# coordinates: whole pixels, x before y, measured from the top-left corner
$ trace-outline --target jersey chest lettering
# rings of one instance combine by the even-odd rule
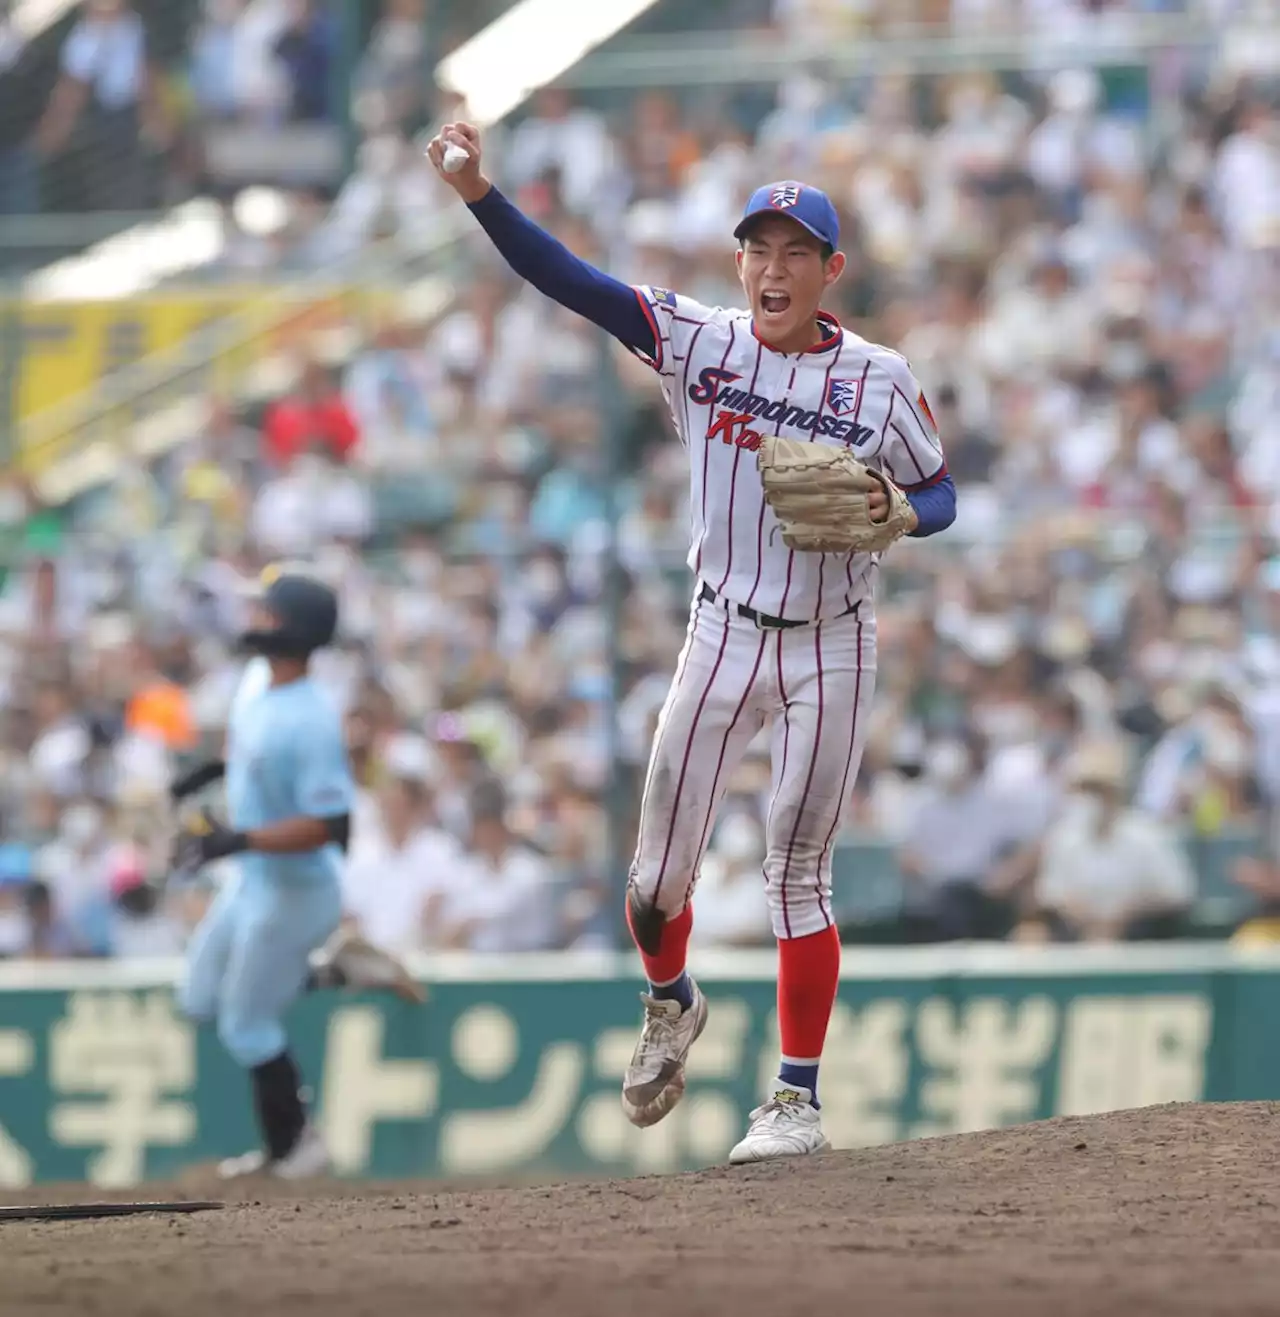
[[[832,439],[851,447],[860,447],[875,436],[871,428],[819,408],[810,408],[786,398],[778,399],[738,386],[739,374],[717,367],[707,367],[700,372],[697,380],[687,390],[690,401],[711,408],[706,435],[708,442],[718,439],[725,444],[754,451],[759,447],[762,431],[752,428],[754,422],[762,422],[778,433],[791,430]]]
[[[715,413],[706,433],[706,438],[709,443],[718,438],[727,446],[733,446],[750,451],[755,451],[759,448],[762,436],[760,432],[749,427],[756,418],[750,413],[741,413],[728,409],[723,409]]]

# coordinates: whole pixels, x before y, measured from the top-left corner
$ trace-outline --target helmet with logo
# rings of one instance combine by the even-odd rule
[[[305,567],[288,564],[267,567],[251,593],[265,616],[260,621],[270,620],[270,625],[258,625],[241,634],[241,643],[245,648],[267,657],[306,658],[313,652],[332,643],[336,635],[338,622],[338,602],[336,592]]]

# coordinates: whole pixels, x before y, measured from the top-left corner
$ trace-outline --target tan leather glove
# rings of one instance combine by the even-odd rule
[[[785,544],[794,550],[810,552],[869,553],[883,551],[909,531],[912,525],[912,509],[903,491],[883,474],[864,465],[843,447],[776,436],[763,436],[756,458],[766,499],[780,523]],[[872,521],[868,504],[870,493],[883,487],[889,501],[889,511],[884,521]]]

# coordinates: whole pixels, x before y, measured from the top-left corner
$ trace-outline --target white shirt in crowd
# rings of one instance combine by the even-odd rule
[[[84,785],[84,762],[91,749],[89,733],[82,723],[71,716],[44,730],[33,743],[29,760],[31,772],[37,782],[56,795],[63,797],[76,795]]]
[[[466,926],[471,929],[464,942],[465,950],[490,953],[541,950],[554,946],[556,938],[556,902],[551,869],[546,860],[534,851],[518,846],[512,846],[497,865],[479,854],[467,854],[450,871],[450,876],[440,893],[439,926],[447,931]]]
[[[0,634],[15,636],[39,634],[47,628],[58,639],[68,641],[83,636],[96,603],[101,582],[95,578],[95,573],[78,562],[59,563],[56,588],[49,616],[45,616],[41,609],[34,565],[16,569],[10,573],[0,594]]]
[[[759,943],[763,946],[771,936],[770,918],[765,890],[758,863],[744,869],[721,856],[710,854],[703,861],[698,883],[696,913],[691,940],[694,946],[741,946]]]
[[[233,86],[236,103],[264,117],[282,115],[287,104],[289,89],[287,70],[275,54],[275,45],[289,22],[289,7],[285,0],[250,0],[233,27]]]
[[[455,839],[441,830],[429,827],[420,829],[402,846],[396,845],[373,816],[357,820],[352,850],[345,868],[343,883],[346,910],[358,920],[365,935],[375,944],[400,954],[424,947],[423,919],[429,897],[449,881],[461,861],[461,851]]]
[[[363,539],[372,531],[373,511],[371,493],[350,473],[315,463],[308,455],[298,459],[290,472],[263,485],[253,510],[252,525],[254,539],[261,548],[281,556],[303,556],[335,538]]]
[[[1112,827],[1100,835],[1097,825],[1097,810],[1092,801],[1078,799],[1048,831],[1036,891],[1041,906],[1101,921],[1119,920],[1148,909],[1186,907],[1195,897],[1195,881],[1187,860],[1171,834],[1159,821],[1135,810],[1123,810]]]
[[[765,887],[760,870],[764,859],[764,835],[760,821],[746,813],[730,815],[719,826],[702,864],[696,891],[696,912],[691,939],[695,946],[730,946],[771,941],[771,925]]]
[[[111,850],[105,839],[79,836],[80,817],[88,819],[90,808],[78,806],[67,812],[73,819],[72,825],[64,824],[64,832],[39,850],[36,861],[37,875],[49,888],[58,909],[77,924],[98,905],[106,901],[108,893],[108,866]]]
[[[596,113],[583,109],[574,109],[561,118],[529,117],[515,129],[506,158],[506,166],[512,186],[522,186],[553,170],[560,175],[562,196],[569,209],[579,214],[587,214],[598,200],[601,187],[614,165],[614,147],[604,122]]]
[[[996,789],[983,777],[949,790],[926,782],[915,800],[915,811],[908,826],[905,847],[920,871],[919,883],[930,892],[953,882],[984,883],[991,878],[999,861],[1034,837],[1037,825],[1043,822],[1045,804]]]
[[[163,909],[147,916],[132,916],[119,912],[113,912],[109,924],[109,937],[113,956],[122,959],[162,958],[181,956],[188,938],[188,932],[179,920]]]
[[[1226,232],[1235,246],[1246,246],[1260,242],[1280,218],[1280,150],[1275,123],[1273,118],[1262,128],[1250,128],[1234,134],[1224,142],[1216,162],[1214,184],[1219,213]]]
[[[441,191],[431,170],[423,167],[424,156],[419,148],[389,133],[369,139],[362,147],[357,167],[341,188],[320,237],[317,254],[325,260],[347,259],[361,250],[363,246],[380,236],[382,224],[394,220],[394,231],[402,237],[429,237],[432,224],[441,211]]]

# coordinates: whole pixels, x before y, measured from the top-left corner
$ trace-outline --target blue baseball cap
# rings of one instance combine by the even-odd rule
[[[821,241],[836,250],[839,240],[839,222],[836,209],[826,194],[820,190],[795,181],[788,180],[768,184],[754,191],[745,207],[742,219],[734,231],[735,238],[741,240],[753,219],[760,214],[780,214],[795,221]]]

